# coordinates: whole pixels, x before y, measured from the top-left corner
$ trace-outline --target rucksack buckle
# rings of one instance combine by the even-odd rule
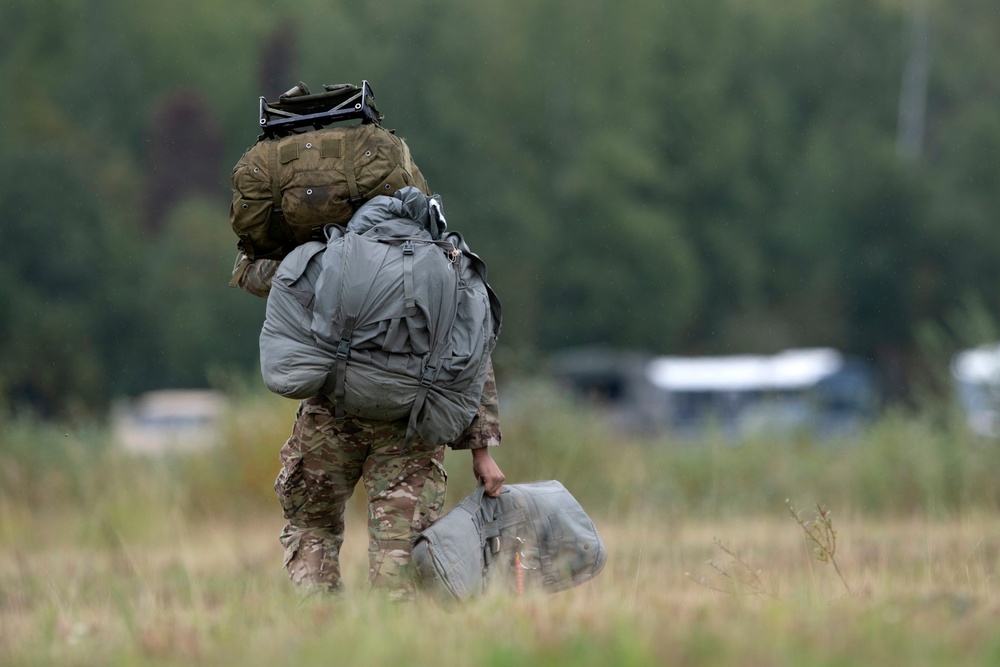
[[[436,377],[437,371],[437,367],[428,366],[422,374],[420,381],[421,387],[427,388],[431,387]]]
[[[401,247],[403,255],[414,255],[414,246],[412,240],[405,240]]]
[[[337,359],[346,359],[349,354],[350,345],[350,341],[346,339],[341,339],[338,345],[336,355]]]

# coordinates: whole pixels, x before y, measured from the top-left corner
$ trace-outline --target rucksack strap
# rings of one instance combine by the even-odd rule
[[[346,318],[342,336],[337,348],[335,364],[336,368],[334,392],[335,419],[339,421],[343,420],[345,414],[343,406],[345,397],[346,367],[350,352],[351,340],[356,322],[356,315],[352,315]]]
[[[349,202],[353,209],[357,210],[364,200],[359,191],[356,178],[354,159],[355,141],[355,132],[348,130],[345,134],[344,167],[349,193]]]
[[[408,451],[413,437],[415,436],[418,417],[437,375],[442,351],[447,349],[450,333],[457,316],[459,296],[459,281],[456,274],[454,282],[453,299],[442,301],[436,322],[432,325],[428,321],[430,338],[432,345],[422,373],[419,387],[409,417],[406,436],[404,442],[404,451]]]
[[[345,289],[345,280],[340,280],[336,311],[342,311],[346,313],[340,339],[335,354],[332,395],[335,406],[334,418],[342,421],[345,414],[344,406],[346,394],[346,372],[354,330],[357,325],[364,303],[368,296],[367,292],[350,292]],[[340,272],[342,276],[350,276],[352,260],[357,260],[357,240],[351,235],[345,235],[342,251]],[[329,376],[321,391],[329,394]]]
[[[280,217],[284,215],[281,207],[282,202],[280,185],[278,182],[278,141],[269,141],[268,166],[273,203],[272,214]]]
[[[413,276],[414,247],[412,241],[406,240],[401,247],[403,255],[403,275],[404,297],[404,305],[408,313],[415,307]]]
[[[416,434],[417,419],[418,415],[426,400],[427,395],[437,375],[437,359],[435,358],[429,361],[422,374],[419,387],[410,413],[407,427],[407,431],[404,442],[404,452],[408,452],[413,438]]]

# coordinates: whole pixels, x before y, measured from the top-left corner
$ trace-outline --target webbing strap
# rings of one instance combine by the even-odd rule
[[[440,359],[443,352],[449,348],[448,344],[450,333],[457,317],[459,294],[458,276],[450,271],[454,286],[452,299],[448,300],[443,299],[439,306],[438,317],[433,324],[429,322],[429,330],[432,346],[421,377],[420,384],[409,417],[404,447],[404,451],[408,451],[412,440],[415,435],[418,416],[425,402],[430,389],[436,378]]]
[[[335,407],[335,419],[340,420],[344,419],[344,400],[346,393],[345,389],[346,367],[349,356],[351,340],[357,316],[353,315],[346,317],[345,324],[336,354],[336,377],[333,400]]]
[[[408,240],[402,244],[403,260],[403,275],[404,297],[404,304],[407,311],[412,310],[415,306],[413,275],[414,249],[412,241]]]
[[[272,140],[269,142],[268,167],[273,203],[273,210],[275,214],[281,215],[281,193],[280,186],[278,182],[278,140]]]
[[[430,388],[432,385],[437,373],[437,367],[428,365],[425,369],[421,379],[420,386],[415,397],[414,403],[409,416],[407,431],[404,442],[404,451],[409,451],[410,444],[413,438],[416,434],[417,416],[422,408]],[[432,360],[436,363],[436,357]]]
[[[464,498],[457,504],[471,514],[475,515],[480,511],[483,497],[485,492],[485,484],[479,483],[475,491]]]
[[[356,179],[354,159],[355,155],[355,137],[354,132],[350,128],[345,134],[344,159],[344,167],[347,179],[347,183],[350,197],[349,202],[354,209],[358,208],[362,202],[362,198],[359,192]]]
[[[501,514],[499,518],[486,522],[482,527],[482,533],[485,538],[500,536],[503,529],[522,523],[527,519],[524,512],[520,510],[513,511]]]

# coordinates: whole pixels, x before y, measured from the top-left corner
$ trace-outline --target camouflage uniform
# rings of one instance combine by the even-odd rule
[[[285,549],[284,563],[292,581],[305,590],[337,591],[342,587],[339,554],[344,537],[345,506],[359,480],[363,480],[369,505],[369,582],[401,600],[412,596],[416,590],[410,567],[410,541],[440,517],[445,500],[447,476],[443,466],[445,445],[430,446],[415,436],[407,452],[403,446],[407,428],[407,421],[385,422],[349,417],[336,421],[332,401],[320,394],[300,402],[292,433],[280,452],[282,467],[274,487],[287,522],[279,538]],[[495,379],[491,365],[478,411],[464,433],[450,446],[454,449],[472,449],[500,444],[499,407]],[[257,296],[266,297],[278,262],[270,260],[249,261],[244,257],[236,263],[231,284]]]
[[[281,261],[271,260],[251,260],[241,253],[237,257],[229,284],[230,287],[237,287],[255,296],[266,299],[269,293],[272,279]]]

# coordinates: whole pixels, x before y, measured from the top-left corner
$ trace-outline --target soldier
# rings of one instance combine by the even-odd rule
[[[279,537],[285,549],[284,564],[292,581],[306,592],[321,591],[336,592],[342,588],[339,554],[344,537],[345,506],[359,480],[363,480],[369,508],[369,582],[397,600],[411,599],[416,591],[410,557],[412,539],[440,517],[445,499],[447,478],[443,465],[445,445],[430,446],[416,436],[406,449],[407,421],[381,422],[348,416],[336,421],[333,405],[326,396],[318,395],[301,401],[291,435],[280,451],[282,467],[274,486],[287,523]],[[505,476],[490,454],[489,447],[500,445],[499,407],[495,380],[491,364],[477,414],[461,436],[449,445],[454,449],[471,449],[473,474],[491,496],[498,496]],[[231,284],[265,299],[279,262],[274,260],[249,260],[242,255],[235,265]]]

